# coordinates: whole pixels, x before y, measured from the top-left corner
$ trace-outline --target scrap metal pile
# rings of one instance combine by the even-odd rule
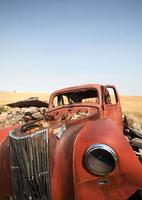
[[[134,118],[129,116],[125,116],[124,115],[123,120],[124,133],[128,142],[129,142],[133,149],[135,153],[141,162],[142,162],[142,131],[140,125],[137,123],[136,122]]]

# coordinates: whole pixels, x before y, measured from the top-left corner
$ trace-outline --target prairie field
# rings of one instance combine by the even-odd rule
[[[134,116],[136,119],[141,125],[142,127],[142,96],[122,96],[120,97],[123,113]],[[1,105],[14,102],[21,100],[28,99],[26,98],[33,97],[39,97],[40,100],[48,101],[49,99],[50,94],[48,93],[29,93],[11,92],[0,92],[0,105]]]
[[[50,94],[48,93],[30,93],[26,92],[28,93],[16,92],[0,92],[0,105],[2,105],[18,101],[27,99],[31,97],[38,97],[39,99],[44,101],[48,101],[49,97]]]
[[[142,128],[142,96],[122,96],[120,97],[123,113],[124,113],[128,115],[130,115],[134,116],[138,123],[139,122],[141,125]]]

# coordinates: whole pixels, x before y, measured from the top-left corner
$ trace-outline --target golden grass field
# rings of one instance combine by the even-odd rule
[[[120,97],[121,101],[122,109],[125,114],[129,114],[135,116],[138,121],[141,125],[142,127],[142,96],[122,96]],[[9,103],[17,101],[26,99],[30,97],[39,97],[39,99],[46,101],[48,101],[49,97],[49,93],[32,93],[8,92],[0,92],[0,105]]]
[[[44,101],[48,101],[49,97],[49,93],[24,93],[20,92],[22,93],[18,92],[19,93],[15,92],[0,92],[0,105],[6,104],[18,101],[27,99],[31,97],[39,97],[39,99]]]
[[[122,109],[125,114],[133,115],[141,125],[142,127],[142,96],[122,96],[120,97],[121,101]]]

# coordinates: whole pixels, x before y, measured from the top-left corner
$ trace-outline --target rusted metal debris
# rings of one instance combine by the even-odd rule
[[[7,106],[12,107],[10,108],[20,107],[18,108],[27,107],[47,107],[48,109],[48,103],[44,101],[38,100],[38,97],[31,97],[31,98],[24,100],[12,103],[7,104]]]

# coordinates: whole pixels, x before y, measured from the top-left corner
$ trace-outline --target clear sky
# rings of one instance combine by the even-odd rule
[[[116,85],[121,94],[132,95],[142,95],[142,0],[0,0],[0,90],[13,91],[50,92],[59,88],[87,83],[108,83]]]

